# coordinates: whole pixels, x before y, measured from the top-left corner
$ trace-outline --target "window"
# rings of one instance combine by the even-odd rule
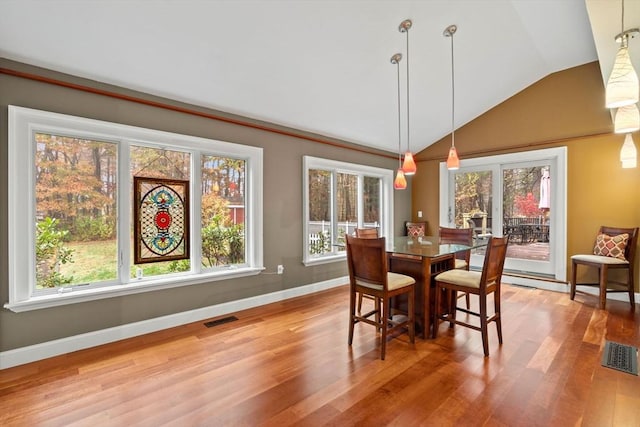
[[[6,306],[15,312],[81,301],[259,273],[262,268],[261,228],[262,150],[258,148],[11,106],[9,106],[9,302]]]
[[[304,253],[303,260],[305,265],[309,265],[340,260],[345,257],[344,238],[345,234],[353,234],[357,227],[369,227],[378,228],[381,236],[389,235],[393,224],[392,212],[393,200],[393,171],[385,169],[304,156],[304,244]]]

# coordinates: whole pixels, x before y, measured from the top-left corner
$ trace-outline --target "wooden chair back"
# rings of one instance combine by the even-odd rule
[[[439,227],[439,239],[441,244],[458,244],[472,246],[473,244],[473,229],[469,228],[455,228]],[[468,267],[470,260],[471,250],[456,253],[456,258],[465,260]]]
[[[357,228],[355,233],[356,237],[361,238],[378,238],[378,229],[376,228]]]
[[[480,292],[485,293],[490,289],[494,287],[499,287],[506,257],[506,254],[508,242],[508,237],[491,237],[488,243],[484,261],[480,283]]]
[[[356,283],[365,283],[372,285],[380,286],[384,292],[387,288],[387,271],[386,240],[384,237],[378,238],[360,238],[347,235],[347,261],[351,285],[355,288]]]

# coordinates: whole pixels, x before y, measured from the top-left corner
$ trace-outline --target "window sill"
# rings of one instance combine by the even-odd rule
[[[169,279],[153,279],[130,282],[126,284],[114,285],[89,289],[73,289],[60,293],[35,296],[26,300],[11,302],[4,305],[5,308],[17,313],[72,304],[141,293],[203,283],[256,275],[261,273],[265,268],[240,268],[223,272],[207,273],[185,276],[177,278],[173,277]]]
[[[336,262],[346,260],[346,252],[342,252],[342,253],[334,255],[326,256],[315,258],[305,259],[302,263],[306,266],[310,266],[319,265]]]

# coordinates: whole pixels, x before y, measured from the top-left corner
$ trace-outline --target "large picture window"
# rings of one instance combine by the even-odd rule
[[[262,149],[257,148],[23,108],[9,106],[9,299],[8,308],[19,311],[136,292],[258,273],[262,269],[261,220]]]
[[[387,236],[392,228],[393,191],[392,187],[393,171],[372,167],[305,156],[304,161],[304,186],[305,192],[304,209],[304,254],[303,258],[305,265],[341,260],[345,257],[344,234],[353,234],[356,228],[377,228],[381,236]]]

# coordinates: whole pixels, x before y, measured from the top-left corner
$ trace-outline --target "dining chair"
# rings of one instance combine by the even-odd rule
[[[387,337],[389,333],[401,328],[407,328],[411,344],[415,342],[415,323],[414,319],[415,281],[412,277],[387,271],[386,241],[384,237],[373,239],[358,238],[347,234],[347,260],[350,284],[350,304],[348,345],[352,346],[355,324],[361,322],[375,326],[381,335],[381,360],[385,359]],[[381,301],[381,306],[365,314],[356,314],[356,293],[360,293],[373,296]],[[408,299],[406,315],[390,316],[391,298],[406,294]],[[370,319],[375,314],[375,320]]]
[[[378,238],[378,228],[356,228],[355,233],[356,237],[361,238]],[[379,308],[380,300],[370,295],[358,293],[357,311],[360,315],[363,301],[363,298],[372,299],[379,313]]]
[[[406,235],[410,237],[423,237],[426,235],[426,231],[427,223],[425,222],[406,222],[405,225]]]
[[[606,293],[628,292],[631,307],[635,309],[634,287],[634,271],[635,257],[639,228],[625,228],[601,226],[597,235],[592,254],[579,254],[571,256],[572,266],[572,273],[570,293],[570,299],[574,301],[577,286],[594,286],[599,288],[599,307],[604,310],[606,306]],[[577,269],[579,265],[596,268],[598,272],[598,283],[577,283]],[[627,270],[627,278],[624,282],[609,280],[609,269],[620,269]]]
[[[449,270],[439,274],[435,278],[435,298],[433,332],[433,338],[437,337],[439,321],[448,321],[451,327],[458,324],[481,332],[484,352],[485,357],[489,356],[488,339],[488,324],[492,322],[496,323],[498,338],[500,345],[503,341],[502,336],[500,303],[501,279],[505,261],[508,242],[508,237],[490,237],[486,251],[482,271],[470,271],[458,269]],[[479,311],[477,312],[457,307],[455,303],[457,299],[455,294],[459,291],[479,296]],[[480,318],[480,325],[472,324],[455,318],[457,310]],[[487,299],[493,293],[494,307],[493,315],[489,316],[487,308]],[[441,298],[444,292],[448,298],[447,311],[443,311]]]
[[[441,244],[459,244],[469,246],[473,246],[473,238],[474,230],[471,228],[457,228],[439,227],[439,239]],[[455,269],[469,270],[470,263],[471,249],[455,253]],[[465,297],[466,304],[466,308],[470,309],[470,297],[468,293],[464,292],[457,297],[460,298]]]

